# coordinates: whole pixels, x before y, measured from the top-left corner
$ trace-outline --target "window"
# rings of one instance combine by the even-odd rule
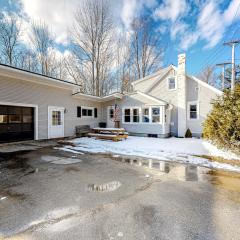
[[[190,119],[197,119],[197,105],[195,104],[190,104],[189,109]]]
[[[21,115],[9,115],[9,123],[21,123]]]
[[[5,115],[0,115],[0,124],[3,123],[7,123],[7,117],[9,116]]]
[[[155,123],[159,123],[160,121],[160,108],[158,107],[153,107],[152,110],[152,122]]]
[[[114,118],[114,110],[115,109],[111,108],[109,110],[109,118],[112,119]]]
[[[139,122],[139,109],[137,108],[135,109],[133,109],[133,122]]]
[[[125,109],[124,112],[124,122],[129,123],[127,122],[131,122],[131,110],[129,109]]]
[[[55,126],[61,125],[61,111],[52,111],[52,125]]]
[[[149,108],[144,108],[142,111],[142,116],[143,114],[142,118],[142,122],[149,123]]]
[[[175,77],[172,77],[168,78],[168,89],[171,90],[175,90],[176,88],[176,78]]]
[[[93,109],[91,108],[86,108],[82,107],[82,116],[85,117],[93,117]]]
[[[82,111],[81,106],[78,106],[77,109],[77,117],[80,118],[81,118],[82,114]]]

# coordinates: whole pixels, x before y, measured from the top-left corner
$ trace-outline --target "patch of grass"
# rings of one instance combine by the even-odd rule
[[[235,166],[239,166],[240,168],[240,160],[231,159],[227,160],[229,159],[225,159],[221,157],[216,156],[202,155],[194,155],[194,156],[203,158],[207,159],[212,162],[216,162],[230,164]]]

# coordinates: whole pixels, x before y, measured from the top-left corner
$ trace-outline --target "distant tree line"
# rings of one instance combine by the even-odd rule
[[[222,88],[222,72],[219,74],[216,73],[216,66],[212,65],[214,66],[209,65],[204,68],[198,76],[201,80],[205,82],[218,88]],[[224,89],[228,89],[232,87],[231,86],[232,70],[231,65],[230,65],[225,69],[224,88]],[[240,83],[240,65],[236,63],[235,68],[235,80],[236,84],[239,83]]]
[[[81,92],[102,96],[114,91],[131,91],[131,82],[137,79],[145,77],[161,67],[163,52],[163,45],[162,45],[159,32],[153,32],[152,20],[147,20],[141,16],[134,19],[130,30],[121,32],[116,29],[118,29],[110,8],[110,3],[106,0],[101,1],[95,0],[84,0],[82,4],[77,9],[74,16],[74,22],[69,32],[69,54],[63,57],[56,53],[56,47],[54,39],[54,35],[47,24],[43,21],[31,22],[31,30],[29,34],[29,44],[24,44],[22,38],[24,31],[21,20],[16,14],[0,15],[0,61],[1,63],[49,76],[67,80],[69,79],[81,85]]]

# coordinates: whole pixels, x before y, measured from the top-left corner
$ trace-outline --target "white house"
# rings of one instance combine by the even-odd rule
[[[30,139],[45,139],[72,136],[75,134],[75,127],[79,125],[89,125],[92,127],[98,126],[99,122],[106,122],[108,127],[112,127],[118,125],[125,128],[130,134],[145,136],[166,137],[172,135],[181,137],[185,135],[187,127],[192,131],[193,135],[200,136],[202,131],[202,124],[211,108],[211,100],[216,98],[222,92],[193,76],[187,75],[185,70],[186,62],[185,54],[178,55],[178,67],[171,65],[165,68],[161,69],[155,73],[132,83],[133,88],[133,92],[126,94],[116,93],[103,97],[98,97],[80,93],[76,84],[61,80],[44,76],[4,65],[0,65],[0,142],[5,142]]]

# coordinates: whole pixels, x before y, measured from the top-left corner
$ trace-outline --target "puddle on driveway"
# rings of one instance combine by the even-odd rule
[[[109,157],[114,160],[129,164],[135,166],[148,168],[158,172],[167,174],[177,180],[182,181],[188,181],[209,182],[214,185],[216,185],[224,189],[240,193],[240,174],[228,171],[219,170],[215,170],[204,167],[194,165],[186,164],[182,164],[151,159],[147,159],[136,157],[128,157],[117,155],[113,155]]]

